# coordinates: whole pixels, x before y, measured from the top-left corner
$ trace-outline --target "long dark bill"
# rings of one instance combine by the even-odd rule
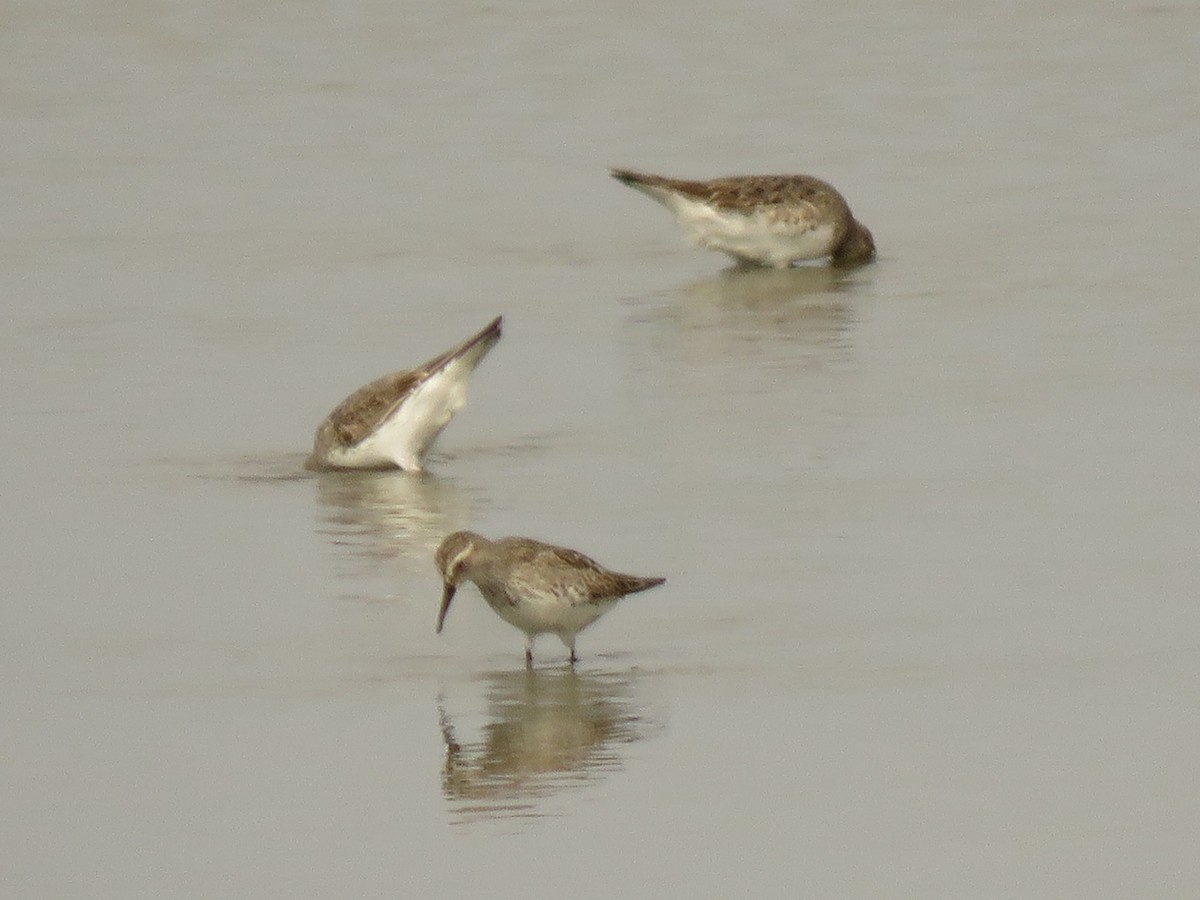
[[[457,586],[448,582],[444,584],[441,603],[436,626],[436,633],[440,634],[443,628],[444,622],[453,598],[457,590]]]

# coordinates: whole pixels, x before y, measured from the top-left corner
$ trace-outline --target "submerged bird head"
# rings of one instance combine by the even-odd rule
[[[440,633],[443,627],[444,621],[458,585],[462,581],[468,561],[475,551],[477,545],[484,540],[480,535],[467,531],[458,531],[447,536],[442,542],[435,554],[435,563],[443,581],[443,592],[435,632]]]
[[[868,262],[875,257],[875,246],[872,234],[866,226],[856,220],[852,220],[851,226],[844,239],[832,254],[832,262],[837,265],[855,265]]]

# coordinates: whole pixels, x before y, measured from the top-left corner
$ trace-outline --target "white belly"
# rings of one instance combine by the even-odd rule
[[[614,605],[616,600],[579,604],[564,603],[561,599],[541,596],[523,600],[515,605],[493,604],[494,611],[505,621],[528,634],[554,633],[570,637],[590,625]]]
[[[376,468],[394,465],[411,472],[422,471],[422,457],[454,415],[466,402],[468,382],[473,366],[457,360],[429,378],[408,395],[390,417],[379,425],[374,432],[352,447],[334,449],[328,454],[332,465],[349,468]]]
[[[670,206],[686,237],[695,244],[762,265],[785,267],[796,261],[821,258],[830,254],[835,234],[833,222],[800,223],[793,219],[782,220],[765,212],[742,213],[718,209],[702,202],[676,196],[671,198]]]

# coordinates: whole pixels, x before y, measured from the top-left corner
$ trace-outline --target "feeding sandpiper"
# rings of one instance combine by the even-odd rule
[[[501,336],[502,317],[497,317],[482,330],[455,347],[414,369],[386,375],[356,390],[331,412],[317,429],[312,453],[305,465],[310,469],[377,469],[398,467],[409,472],[422,472],[422,457],[454,415],[465,404],[470,374]]]
[[[704,181],[682,180],[612,168],[612,177],[642,192],[666,207],[675,217],[687,238],[695,244],[732,255],[739,263],[784,268],[796,262],[829,257],[833,265],[854,265],[869,262],[876,253],[871,231],[854,218],[845,199],[833,186],[819,179],[805,175],[727,177]]]
[[[577,661],[575,643],[577,634],[614,606],[624,596],[663,584],[666,578],[632,576],[611,571],[577,551],[521,537],[509,537],[493,541],[471,531],[458,531],[446,537],[436,552],[434,560],[445,584],[435,630],[440,633],[458,585],[467,579],[474,582],[490,607],[505,621],[526,633],[526,665],[532,665],[532,647],[537,634],[555,633],[568,649],[571,664]]]

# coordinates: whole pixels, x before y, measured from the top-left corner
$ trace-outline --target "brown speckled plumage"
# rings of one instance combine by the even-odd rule
[[[431,367],[427,364],[415,370],[392,373],[381,377],[356,390],[334,409],[322,424],[313,456],[323,451],[326,442],[344,447],[355,445],[372,432],[396,407],[430,372]]]
[[[847,265],[863,263],[873,259],[875,251],[873,238],[868,229],[854,218],[846,201],[839,191],[823,180],[807,175],[757,175],[724,177],[708,180],[683,180],[619,169],[611,169],[612,176],[623,183],[647,194],[670,208],[669,198],[672,194],[705,204],[717,211],[748,216],[759,215],[780,234],[789,229],[800,237],[822,226],[831,226],[831,238],[824,250],[834,264]],[[735,252],[715,242],[704,245],[729,252]],[[761,259],[748,258],[749,262],[763,263]]]
[[[446,587],[436,627],[440,632],[456,587],[466,579],[474,582],[491,608],[511,624],[527,633],[527,662],[532,660],[532,639],[538,633],[556,633],[569,648],[573,662],[575,635],[605,612],[620,598],[664,584],[665,578],[634,576],[610,570],[578,551],[522,537],[508,537],[492,541],[474,532],[460,531],[447,536],[436,551],[435,563]]]
[[[748,212],[762,206],[786,206],[808,203],[837,215],[849,214],[849,209],[842,195],[828,183],[814,177],[803,175],[777,176],[731,176],[703,181],[691,181],[636,173],[625,170],[613,170],[614,177],[626,184],[643,184],[661,186],[696,198],[722,208]]]
[[[395,372],[381,377],[354,391],[334,409],[318,427],[314,439],[313,450],[305,466],[310,469],[337,468],[329,463],[329,454],[334,450],[354,447],[380,427],[418,387],[453,361],[477,348],[481,349],[480,357],[500,338],[502,317],[497,317],[479,332],[458,345],[411,370]]]

